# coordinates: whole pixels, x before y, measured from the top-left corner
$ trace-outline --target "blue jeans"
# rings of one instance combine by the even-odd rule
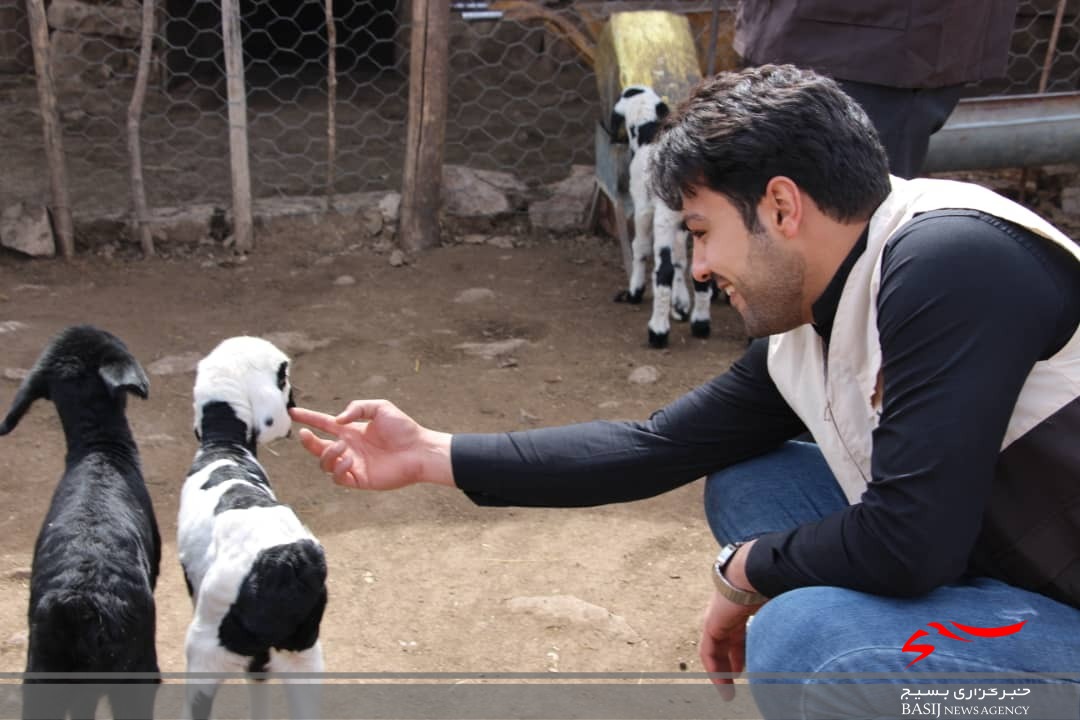
[[[1035,593],[986,577],[970,577],[917,598],[883,597],[837,587],[808,587],[786,592],[769,601],[752,619],[747,640],[747,671],[753,673],[880,673],[1027,672],[1070,673],[1080,676],[1080,610]],[[708,477],[705,492],[705,510],[711,529],[721,544],[752,538],[765,533],[786,530],[842,509],[848,504],[817,446],[811,443],[789,442],[774,452],[731,467]],[[1009,636],[959,641],[943,637],[927,623],[936,622],[952,630],[951,621],[984,628],[1010,625],[1027,620],[1021,631]],[[935,651],[908,668],[921,653],[901,650],[905,642],[920,629],[929,633],[915,643],[934,645]],[[896,682],[913,682],[910,675]]]

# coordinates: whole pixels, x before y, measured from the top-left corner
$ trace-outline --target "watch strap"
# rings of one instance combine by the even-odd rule
[[[724,545],[713,564],[713,579],[715,588],[719,594],[730,601],[740,605],[750,606],[764,604],[769,598],[758,592],[739,589],[729,582],[723,572],[743,542]]]

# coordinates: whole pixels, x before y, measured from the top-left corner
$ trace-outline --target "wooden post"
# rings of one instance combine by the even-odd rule
[[[327,160],[326,201],[327,211],[332,210],[335,173],[336,147],[336,90],[337,86],[336,71],[336,28],[333,7],[333,0],[326,0],[326,15],[328,54],[327,89],[328,93]]]
[[[49,42],[47,21],[42,0],[26,0],[44,136],[44,144],[49,170],[52,205],[51,209],[57,236],[60,254],[66,259],[74,257],[74,235],[63,150],[62,133],[57,111],[57,106],[49,57]]]
[[[141,43],[135,86],[127,115],[128,145],[130,163],[132,192],[135,216],[133,228],[135,237],[140,243],[145,257],[153,256],[155,252],[153,239],[149,224],[149,214],[146,199],[141,152],[141,118],[148,81],[152,55],[155,21],[155,0],[143,0]]]
[[[221,0],[223,43],[226,69],[233,211],[233,231],[236,249],[247,252],[253,248],[252,200],[249,159],[246,96],[239,5],[239,0]]]
[[[707,53],[706,74],[707,77],[712,77],[716,71],[716,60],[718,40],[719,22],[719,16],[720,10],[719,6],[720,0],[712,0],[711,13],[709,31],[710,35]]]
[[[404,249],[413,252],[437,246],[439,240],[439,220],[448,95],[448,44],[450,8],[449,0],[412,0],[409,78],[409,106],[401,210],[401,243]]]

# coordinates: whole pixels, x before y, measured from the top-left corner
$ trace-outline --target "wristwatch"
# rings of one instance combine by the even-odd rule
[[[739,542],[728,544],[722,547],[713,565],[713,579],[716,590],[725,598],[737,604],[747,606],[764,604],[769,598],[759,593],[740,589],[731,584],[724,575],[724,571],[737,551],[744,543]]]

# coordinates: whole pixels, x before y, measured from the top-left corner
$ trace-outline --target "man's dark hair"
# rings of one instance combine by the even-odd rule
[[[668,120],[655,150],[652,178],[653,189],[672,208],[681,209],[683,195],[692,196],[700,186],[725,195],[737,208],[750,232],[759,229],[756,210],[771,177],[786,176],[799,185],[826,215],[841,222],[868,218],[890,191],[887,156],[866,113],[829,78],[789,65],[766,65],[738,72],[722,73],[701,83]]]

